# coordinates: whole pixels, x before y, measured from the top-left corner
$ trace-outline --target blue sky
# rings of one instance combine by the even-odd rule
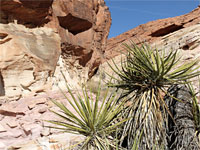
[[[159,19],[177,16],[185,14],[191,11],[196,8],[200,4],[200,0],[105,0],[107,6],[108,6],[111,13],[112,21],[112,23],[110,31],[109,38],[114,37],[135,27],[141,24],[147,23],[147,22]]]

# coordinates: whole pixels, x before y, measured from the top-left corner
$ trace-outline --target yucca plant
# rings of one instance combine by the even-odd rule
[[[85,149],[90,150],[94,149],[103,150],[108,150],[114,148],[115,150],[115,143],[118,143],[115,138],[112,138],[111,134],[115,132],[115,131],[121,124],[128,119],[121,119],[120,112],[124,109],[125,99],[118,103],[117,104],[118,97],[116,92],[110,95],[108,94],[109,88],[108,88],[106,93],[102,98],[101,93],[101,87],[99,83],[98,91],[95,96],[91,96],[91,91],[88,91],[85,86],[82,89],[82,94],[77,93],[76,95],[72,93],[71,89],[67,85],[67,89],[71,97],[69,97],[63,92],[62,92],[65,96],[66,99],[72,107],[76,113],[75,114],[67,107],[62,103],[52,100],[55,105],[60,108],[61,112],[56,112],[52,110],[51,111],[58,116],[63,119],[63,121],[49,120],[48,122],[53,124],[56,126],[49,126],[52,128],[58,129],[64,132],[68,132],[85,136],[85,140],[81,144],[81,149]]]
[[[110,86],[125,90],[125,96],[129,96],[129,106],[124,113],[125,117],[132,118],[125,123],[124,128],[122,135],[122,138],[126,137],[128,142],[127,143],[128,150],[132,148],[133,142],[134,137],[140,133],[143,129],[143,134],[142,139],[140,143],[139,149],[143,150],[148,149],[163,149],[166,144],[166,137],[164,125],[167,120],[167,115],[172,116],[163,98],[163,94],[169,94],[166,92],[166,88],[174,84],[185,84],[187,79],[188,80],[199,75],[199,71],[195,71],[200,67],[196,66],[198,62],[197,60],[190,62],[186,64],[180,65],[180,57],[178,57],[178,50],[168,52],[168,53],[163,50],[160,52],[155,48],[150,47],[147,43],[142,43],[140,47],[132,42],[130,45],[124,44],[126,52],[126,59],[121,61],[121,68],[118,67],[116,63],[112,60],[113,64],[109,63],[109,65],[118,77],[112,76],[110,77],[115,80],[107,84]],[[156,148],[154,147],[156,143]]]
[[[143,132],[139,133],[141,134],[136,135],[136,137],[134,139],[133,144],[131,150],[138,150],[139,144],[140,146],[141,139]],[[118,130],[117,130],[115,138],[118,140],[115,141],[119,141],[120,140],[116,138],[119,138],[118,134],[117,136],[118,132],[120,135],[121,130],[121,128],[120,126]],[[115,150],[120,150],[122,148],[119,144],[119,142],[115,144],[117,145]],[[123,148],[123,150],[129,150],[127,148]]]

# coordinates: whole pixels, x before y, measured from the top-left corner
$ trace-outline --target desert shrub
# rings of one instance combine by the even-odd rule
[[[85,140],[81,144],[81,149],[85,149],[90,150],[95,149],[102,150],[117,149],[117,146],[118,140],[114,137],[112,135],[121,124],[128,119],[121,119],[122,117],[120,115],[122,110],[124,109],[125,99],[118,103],[118,98],[117,93],[108,94],[109,89],[108,87],[106,91],[106,95],[104,92],[104,97],[101,96],[101,87],[99,83],[97,92],[95,96],[90,95],[92,92],[87,90],[86,86],[82,88],[82,93],[73,94],[71,89],[67,85],[67,89],[71,97],[69,97],[62,92],[65,96],[66,99],[72,107],[76,113],[75,114],[67,107],[62,103],[52,100],[55,105],[60,108],[61,112],[56,112],[52,110],[51,111],[58,116],[63,119],[62,121],[52,120],[48,120],[48,122],[53,124],[56,126],[49,126],[52,128],[58,129],[62,131],[76,134],[85,135]],[[120,149],[119,145],[118,149]]]
[[[128,149],[131,149],[134,143],[134,138],[143,131],[142,138],[139,147],[139,149],[143,150],[148,149],[164,149],[167,144],[166,137],[166,131],[164,126],[167,121],[167,116],[170,115],[173,121],[174,121],[172,116],[162,95],[168,94],[166,88],[172,85],[177,84],[185,84],[187,79],[188,80],[199,75],[199,71],[195,71],[199,68],[197,65],[198,61],[197,60],[184,64],[180,65],[180,58],[177,50],[168,52],[164,50],[160,52],[156,49],[151,47],[147,44],[143,43],[140,47],[132,42],[130,45],[124,44],[125,48],[127,52],[125,60],[122,60],[121,63],[122,68],[119,68],[113,60],[113,65],[109,64],[112,70],[116,73],[118,77],[110,77],[114,80],[108,84],[109,86],[124,90],[124,97],[128,97],[129,102],[129,107],[123,111],[124,118],[132,118],[125,122],[123,127],[123,131],[121,135],[122,141],[128,140],[126,144]]]

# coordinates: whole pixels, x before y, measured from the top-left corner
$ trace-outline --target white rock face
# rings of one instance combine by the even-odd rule
[[[151,45],[155,46],[162,51],[163,50],[165,49],[166,51],[175,50],[179,50],[180,54],[182,57],[182,61],[185,61],[199,58],[200,54],[200,24],[197,24],[177,31],[162,37],[162,39],[158,41]]]
[[[101,58],[104,51],[111,22],[110,12],[103,0],[73,0],[55,0],[35,1],[29,2],[20,0],[15,0],[5,1],[1,1],[0,18],[0,125],[2,123],[0,137],[0,150],[4,149],[13,144],[30,140],[43,136],[47,136],[56,132],[43,129],[43,119],[49,120],[55,117],[49,111],[49,107],[53,107],[49,101],[34,97],[45,93],[50,90],[58,90],[57,84],[62,88],[66,89],[64,80],[60,72],[62,70],[67,80],[67,83],[72,87],[79,88],[82,82],[88,79],[94,72],[101,62]],[[54,149],[54,144],[47,144],[48,149]],[[37,142],[34,149],[45,149],[45,146],[37,148]],[[71,138],[72,136],[67,135],[62,139]],[[42,145],[49,142],[47,141],[40,144]],[[55,95],[60,92],[57,91],[53,94]],[[31,146],[26,148],[30,150]]]
[[[155,46],[161,51],[165,49],[167,51],[174,50],[178,50],[179,54],[180,57],[182,58],[180,64],[181,64],[192,61],[193,60],[200,60],[200,24],[198,24],[180,30],[172,33],[166,36],[165,36],[159,41],[153,44],[153,46]],[[193,86],[194,86],[196,91],[199,92],[200,87],[199,86],[199,79],[198,77],[191,80],[195,81],[193,82]],[[200,63],[198,64],[199,66],[200,64]],[[200,71],[200,69],[197,70]],[[200,104],[200,101],[199,102]]]
[[[81,89],[81,85],[82,83],[86,83],[87,79],[88,79],[88,75],[89,67],[82,67],[78,64],[77,63],[73,64],[75,66],[73,67],[69,67],[72,65],[70,65],[60,56],[59,60],[58,61],[57,66],[55,71],[54,76],[52,79],[52,90],[59,90],[58,86],[59,87],[62,89],[66,89],[66,82],[67,81],[67,83],[71,88],[76,89]],[[64,80],[63,76],[64,75],[65,79]],[[63,75],[61,74],[63,73]],[[78,68],[80,69],[77,69]]]
[[[0,24],[0,50],[1,48],[0,55],[0,96],[6,96],[9,98],[15,97],[19,97],[25,94],[32,93],[30,92],[44,91],[51,88],[47,82],[47,78],[53,75],[58,59],[60,55],[60,37],[52,29],[43,27],[34,29],[29,29],[22,25],[10,23],[11,24]]]

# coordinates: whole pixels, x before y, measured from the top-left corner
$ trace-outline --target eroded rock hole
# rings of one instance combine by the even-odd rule
[[[4,84],[3,77],[0,71],[0,96],[5,96],[5,89]]]
[[[75,35],[79,33],[83,32],[91,28],[92,27],[92,23],[87,20],[82,19],[74,16],[71,14],[66,15],[68,16],[60,17],[58,15],[58,18],[60,26],[66,29],[70,32]]]
[[[150,36],[154,37],[158,37],[163,36],[176,31],[181,29],[184,28],[183,25],[178,25],[174,24],[169,26],[168,26],[160,29],[150,35]]]
[[[189,45],[185,45],[181,48],[184,50],[189,50]]]
[[[99,68],[95,68],[94,71],[94,75],[97,74]]]
[[[0,33],[0,39],[3,39],[7,37],[9,35],[5,33]]]
[[[196,39],[195,41],[193,41],[184,45],[182,48],[184,50],[192,50],[199,46],[199,42],[198,44]]]

